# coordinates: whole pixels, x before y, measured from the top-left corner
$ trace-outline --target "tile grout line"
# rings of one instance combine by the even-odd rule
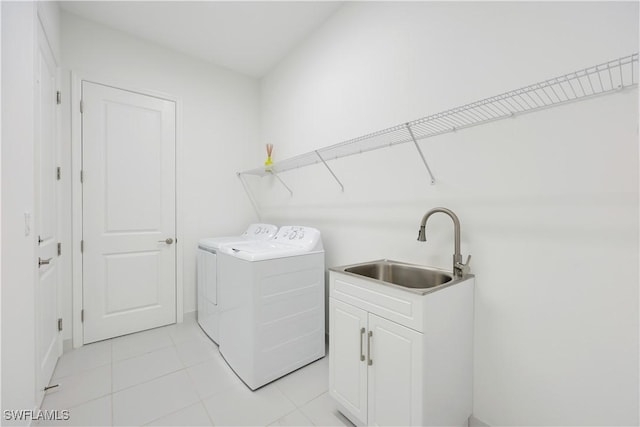
[[[113,399],[113,394],[110,394],[109,397],[109,402],[111,410],[110,416],[111,414],[110,422],[109,426],[113,427],[114,423],[114,418]]]
[[[125,390],[138,386],[169,375],[189,368],[181,361],[179,357],[177,359],[180,364],[179,368],[159,375],[134,384],[128,386],[117,390],[113,390],[113,382],[112,385],[112,393],[118,393]],[[163,350],[170,347],[166,347],[157,351]]]
[[[116,361],[114,356],[116,352],[114,342],[117,338],[109,339],[110,343],[109,351],[110,355],[109,365],[110,371],[110,388],[108,393],[74,405],[74,408],[108,396],[110,405],[111,425],[115,426],[115,417],[114,396],[121,391],[125,391],[180,372],[185,370],[191,386],[195,391],[199,399],[184,406],[145,423],[147,425],[163,418],[171,416],[191,406],[201,405],[205,410],[208,420],[211,424],[215,425],[212,415],[207,409],[205,402],[226,391],[222,390],[205,397],[200,396],[189,369],[208,363],[216,357],[209,357],[205,360],[200,360],[194,363],[188,364],[179,356],[178,348],[186,343],[203,341],[210,343],[208,337],[193,336],[189,333],[183,336],[181,331],[174,337],[169,330],[165,330],[160,336],[168,336],[168,341],[165,345],[134,355]],[[119,390],[115,390],[114,376],[115,365],[135,358],[144,357],[152,353],[166,350],[171,346],[177,355],[180,368],[162,374]],[[273,421],[276,422],[283,418],[291,415],[298,410],[311,426],[316,425],[311,419],[301,408],[323,395],[326,391],[312,397],[298,406],[285,392],[277,382],[275,389],[284,396],[286,401],[292,404],[293,409]],[[213,351],[219,355],[219,347],[213,343],[215,348]],[[105,367],[105,363],[92,369],[97,369]],[[78,375],[85,371],[81,371],[67,376]],[[308,367],[306,365],[300,369]]]
[[[64,400],[57,405],[63,406],[62,405],[66,406],[66,409],[74,409],[89,402],[111,395],[110,389],[103,394],[99,394],[87,400],[83,400],[76,402],[72,404],[69,404],[68,401]],[[107,366],[106,364],[92,369],[93,370],[103,369]],[[83,373],[79,373],[68,377],[78,376]],[[64,385],[64,384],[60,384],[61,391]],[[51,395],[54,395],[59,392],[55,392]],[[67,376],[63,378],[68,378]]]
[[[129,390],[137,386],[149,383],[158,379],[163,378],[187,369],[188,368],[181,368],[181,369],[156,377],[152,379],[118,391],[111,394],[113,402],[113,395],[121,392],[127,390]],[[193,405],[196,403],[191,403],[186,406],[178,409],[175,411],[152,420],[143,425],[146,425],[160,419],[175,413],[191,405]],[[191,380],[187,372],[190,382]],[[112,407],[112,415],[113,413],[113,405]],[[113,425],[113,419],[112,421],[112,427]],[[196,393],[197,395],[197,390]]]
[[[300,408],[296,406],[294,410],[286,414],[274,421],[275,422],[276,422],[283,418],[292,414],[297,411],[298,411],[310,422],[312,426],[316,426],[316,425],[307,414],[302,411],[301,408]]]
[[[181,371],[185,371],[189,368],[186,368],[182,367],[182,368],[169,372],[160,375],[155,377],[136,384],[127,387],[119,390],[114,391],[110,394],[117,394],[148,383],[157,380],[177,373]]]
[[[199,398],[198,402],[203,408],[208,419],[209,419],[211,426],[215,426],[215,424],[210,413],[209,412],[204,402],[204,398],[200,396],[200,392],[199,392],[193,379],[189,372],[190,367],[185,367],[185,371],[189,380],[190,383],[194,388]],[[207,362],[202,362],[191,366],[197,366]],[[177,347],[176,350],[177,352]]]
[[[84,369],[61,376],[53,378],[52,378],[51,382],[60,381],[58,380],[63,380],[69,377],[81,375],[93,370],[107,366],[111,362],[107,362],[102,364],[88,368]]]
[[[146,425],[165,417],[172,415],[184,409],[195,405],[199,403],[203,408],[212,426],[216,426],[212,418],[204,403],[204,398],[200,397],[200,395],[198,391],[195,383],[188,371],[189,367],[183,362],[179,359],[183,366],[182,370],[184,370],[191,385],[194,389],[199,399],[196,403],[192,403],[171,413],[158,418],[151,421],[145,424]],[[177,345],[174,340],[173,346],[176,347],[176,353],[177,351]],[[201,363],[206,363],[205,361]],[[192,366],[197,366],[197,364]]]
[[[277,383],[277,381],[284,377],[280,378],[276,379],[273,383],[276,389],[277,390],[284,396],[286,400],[290,402],[294,408],[293,410],[280,417],[273,421],[269,424],[267,424],[267,426],[274,423],[283,418],[287,416],[300,409],[284,391],[280,387]],[[308,419],[308,417],[304,416]]]
[[[147,350],[141,353],[128,356],[117,360],[117,361],[112,357],[112,361],[120,362],[138,357],[143,356],[149,353],[150,353],[167,348],[175,345],[169,336],[170,344]]]
[[[95,397],[85,401],[79,402],[69,407],[69,409],[73,409],[91,402],[108,397],[110,406],[110,425],[114,425],[115,409],[113,404],[114,400],[113,397],[116,392],[114,389],[114,364],[137,357],[141,357],[150,353],[170,347],[174,347],[174,351],[177,351],[176,342],[167,330],[166,334],[169,339],[170,344],[156,348],[150,351],[146,351],[140,354],[124,358],[121,360],[116,361],[114,355],[114,341],[118,337],[108,339],[109,343],[109,362],[85,369],[55,378],[57,380],[65,380],[71,377],[77,377],[82,376],[88,372],[109,366],[109,378],[110,384],[109,391],[105,394]],[[181,368],[131,386],[118,391],[122,391],[172,374],[188,368],[183,361],[178,358]],[[58,366],[59,359],[56,364],[56,369]]]
[[[197,402],[188,404],[187,405],[176,410],[172,412],[159,417],[152,420],[142,425],[142,426],[146,426],[152,423],[161,419],[175,414],[185,409],[195,405],[201,401]],[[205,411],[206,413],[206,408]]]
[[[113,427],[114,423],[114,409],[113,388],[113,367],[114,363],[113,352],[113,341],[111,341],[110,344],[110,349],[111,355],[110,359],[111,365],[111,392],[109,396],[110,404],[110,413],[111,417],[110,424]]]
[[[113,390],[113,381],[112,384],[112,394],[120,393],[121,392],[132,388],[155,380],[178,372],[183,370],[185,370],[191,381],[191,377],[188,374],[188,369],[208,362],[214,358],[206,359],[192,365],[188,366],[178,356],[178,360],[182,367],[173,371],[165,373],[150,379],[129,386],[119,390]],[[165,346],[167,347],[160,348],[147,353],[145,353],[134,357],[141,357],[147,354],[157,351],[163,350],[169,348],[169,346]],[[112,369],[114,364],[122,362],[122,359],[116,362],[112,362]],[[173,343],[170,347],[176,347]],[[176,354],[177,352],[177,348],[175,348]]]
[[[277,390],[293,405],[295,409],[298,409],[298,407],[294,401],[290,398],[287,395],[284,390],[283,391],[276,381],[274,384]],[[279,378],[277,381],[282,378]]]
[[[204,398],[200,398],[200,403],[203,407],[211,424],[211,426],[215,426],[216,425],[211,414],[210,414],[208,409],[204,402]]]

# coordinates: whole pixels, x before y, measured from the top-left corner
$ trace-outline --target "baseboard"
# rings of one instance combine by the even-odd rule
[[[482,421],[477,418],[473,415],[471,415],[468,420],[468,426],[471,427],[491,427],[489,424]]]
[[[73,342],[71,338],[64,340],[63,341],[63,354],[73,350]]]
[[[191,321],[195,321],[197,316],[197,311],[193,310],[195,311],[185,312],[183,314],[183,321],[187,321],[187,320]]]

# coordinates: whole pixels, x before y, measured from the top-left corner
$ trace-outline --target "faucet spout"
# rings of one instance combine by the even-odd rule
[[[430,210],[424,215],[421,222],[417,241],[426,241],[426,224],[431,215],[438,212],[446,214],[452,219],[454,226],[454,244],[453,267],[453,272],[456,277],[461,277],[469,272],[468,260],[466,264],[462,264],[462,257],[460,249],[460,222],[456,214],[452,211],[443,207],[438,207]]]
[[[425,225],[421,225],[419,231],[418,237],[417,240],[422,242],[426,241]]]

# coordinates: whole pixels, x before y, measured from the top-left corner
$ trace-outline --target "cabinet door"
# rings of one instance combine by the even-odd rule
[[[393,426],[423,425],[422,413],[423,401],[423,379],[422,356],[423,334],[372,314],[368,314],[368,329],[372,334],[370,338],[370,350],[369,357],[371,361],[368,378],[368,425]]]
[[[331,396],[363,424],[367,424],[367,374],[366,341],[367,312],[363,310],[337,300],[330,297],[330,310],[329,389]]]

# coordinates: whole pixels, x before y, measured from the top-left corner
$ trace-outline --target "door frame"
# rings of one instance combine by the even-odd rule
[[[183,265],[184,217],[178,206],[182,206],[182,178],[183,174],[181,137],[182,131],[182,107],[180,98],[162,92],[146,89],[137,88],[120,82],[115,82],[108,77],[71,70],[71,136],[72,230],[72,318],[73,332],[72,341],[74,349],[83,346],[83,340],[81,314],[83,307],[82,254],[80,250],[80,241],[83,234],[82,221],[82,186],[80,180],[80,172],[82,165],[82,116],[80,112],[80,105],[82,90],[82,81],[86,81],[174,102],[176,107],[175,163],[175,183],[176,259],[176,323],[182,322],[184,317],[183,296]]]

